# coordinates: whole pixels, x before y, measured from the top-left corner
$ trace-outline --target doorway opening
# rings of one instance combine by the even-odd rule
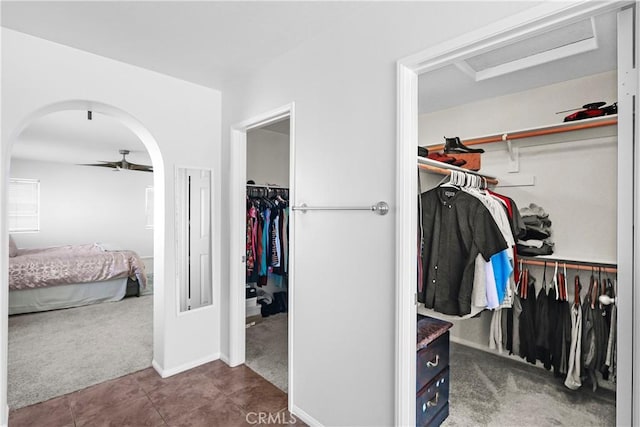
[[[164,331],[154,328],[153,306],[157,304],[155,290],[163,284],[162,270],[154,268],[154,257],[163,255],[164,213],[161,209],[163,196],[163,167],[157,143],[139,123],[122,111],[101,103],[84,101],[70,101],[49,106],[31,114],[11,136],[10,178],[28,178],[38,186],[37,208],[38,219],[28,233],[19,219],[8,230],[17,244],[16,257],[10,257],[9,272],[13,271],[13,261],[22,258],[21,264],[36,268],[39,261],[49,264],[51,272],[41,265],[42,278],[26,274],[9,276],[23,278],[28,282],[16,282],[17,289],[7,292],[9,321],[8,388],[8,404],[13,409],[45,400],[152,366],[154,354],[154,335]],[[54,276],[57,262],[86,267],[87,278],[69,269],[62,275]],[[101,273],[88,267],[108,263]],[[21,209],[13,209],[18,216]]]
[[[398,314],[396,423],[414,425],[429,405],[416,405],[421,392],[417,390],[416,317],[419,307],[416,276],[418,207],[416,195],[421,184],[423,192],[440,183],[444,177],[421,176],[416,180],[416,146],[424,146],[436,152],[442,151],[442,125],[452,130],[445,136],[473,140],[500,134],[496,142],[477,146],[484,148],[482,172],[495,175],[499,183],[510,184],[505,194],[535,204],[537,194],[529,186],[547,185],[546,179],[553,177],[555,172],[538,163],[543,162],[550,168],[564,156],[590,158],[601,155],[618,168],[603,175],[589,175],[615,197],[606,219],[613,228],[604,256],[587,245],[568,241],[564,232],[558,228],[556,247],[558,258],[601,264],[616,263],[618,283],[632,283],[633,271],[638,268],[630,256],[637,247],[637,238],[631,233],[635,211],[633,200],[639,196],[629,183],[634,181],[633,129],[639,127],[631,112],[637,108],[637,98],[626,82],[629,74],[637,81],[631,61],[638,49],[633,44],[633,23],[637,18],[637,10],[616,5],[543,5],[398,62],[398,217],[397,276],[398,280],[397,309]],[[557,60],[556,52],[531,59],[540,60],[538,64],[526,64],[521,57],[509,57],[509,47],[526,45],[528,39],[543,34],[551,34],[554,41],[563,29],[583,23],[586,30],[594,29],[593,18],[612,14],[615,47],[613,60],[615,71],[605,70],[593,71],[594,79],[604,81],[613,76],[612,95],[601,101],[618,104],[617,126],[610,126],[605,133],[581,130],[564,140],[547,136],[516,144],[508,136],[519,132],[512,129],[545,128],[542,124],[512,123],[517,103],[534,102],[535,95],[523,91],[535,89],[535,70],[550,59]],[[437,82],[438,74],[453,69],[475,78],[474,86],[491,88],[491,80],[505,72],[515,72],[516,64],[523,75],[528,75],[532,86],[520,89],[525,97],[507,104],[500,96],[513,95],[495,86],[484,94],[483,101],[491,97],[500,107],[489,110],[479,99],[469,101],[467,114],[462,116],[463,106],[447,106],[441,111],[430,111],[423,120],[419,106],[424,101],[419,94],[425,77]],[[633,323],[633,294],[630,286],[624,289],[620,285],[617,295],[617,367],[632,373]],[[613,388],[617,389],[614,412],[616,424],[632,424],[634,382],[630,376],[618,376]],[[452,334],[457,334],[458,341],[470,346],[469,336],[482,337],[485,331],[476,323],[474,332],[465,336],[465,328],[474,321],[456,320]],[[511,124],[502,124],[496,129],[482,129],[490,121],[481,118],[482,112],[511,118]],[[570,223],[564,218],[565,212],[557,211],[553,226],[574,229],[583,218]],[[566,202],[566,194],[586,194],[587,188],[582,188],[578,179],[573,189],[557,199]],[[587,74],[572,77],[592,92],[597,88],[584,80],[591,77]],[[469,95],[451,91],[440,95],[439,101]],[[590,282],[586,271],[582,276],[583,296]],[[547,87],[547,92],[558,97],[558,87]],[[570,85],[571,77],[565,77],[560,83]],[[584,141],[580,148],[572,149],[577,141]],[[581,49],[589,42],[586,37],[581,40]],[[537,275],[540,284],[543,280],[542,268]],[[563,115],[558,118],[547,123],[562,122]],[[435,91],[442,87],[432,86],[432,100]],[[441,401],[452,412],[456,408]],[[540,179],[531,179],[531,174],[538,174]],[[554,274],[547,270],[547,281]],[[451,129],[460,124],[464,130]],[[421,263],[425,277],[429,273]],[[571,269],[571,280],[577,272]],[[582,149],[592,152],[578,154]],[[554,209],[548,202],[544,207]],[[428,174],[440,172],[432,169]]]
[[[230,343],[229,365],[234,366],[244,363],[288,394],[290,406],[292,393],[292,357],[294,302],[294,219],[287,208],[294,203],[294,120],[293,103],[241,123],[231,130],[231,186],[230,190],[232,235],[231,234]]]
[[[287,348],[288,278],[289,238],[288,234],[289,202],[289,175],[290,119],[286,119],[247,131],[247,208],[246,311],[247,323],[245,364],[283,391],[288,391],[288,355]]]

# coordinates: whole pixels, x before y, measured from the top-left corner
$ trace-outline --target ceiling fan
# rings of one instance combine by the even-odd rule
[[[92,166],[105,167],[112,168],[118,170],[129,170],[138,171],[153,172],[153,167],[148,165],[143,165],[132,163],[126,160],[126,156],[131,152],[128,150],[122,149],[118,151],[122,155],[122,159],[118,161],[100,161],[100,163],[92,164],[83,164],[87,166]]]

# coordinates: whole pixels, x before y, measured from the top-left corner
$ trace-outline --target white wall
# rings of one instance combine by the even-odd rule
[[[381,217],[367,212],[322,212],[296,213],[296,239],[292,246],[296,261],[294,282],[289,283],[296,293],[289,312],[293,317],[293,383],[290,389],[294,412],[324,425],[392,425],[394,421],[395,307],[395,223],[396,107],[396,60],[532,6],[532,3],[506,2],[491,3],[457,2],[364,3],[358,22],[338,22],[331,31],[278,58],[257,72],[224,88],[223,129],[295,101],[295,161],[293,203],[321,206],[355,206],[370,205],[382,200],[391,204],[391,213]],[[223,131],[225,160],[229,155],[229,134]],[[228,351],[228,336],[223,326],[222,352]],[[228,323],[228,313],[225,309],[222,319]]]
[[[144,257],[153,255],[153,230],[146,228],[145,201],[145,188],[153,184],[153,174],[146,172],[120,171],[116,172],[112,169],[98,168],[62,163],[11,159],[11,178],[39,179],[40,183],[40,231],[36,233],[16,233],[12,235],[19,248],[31,248],[99,242],[109,243],[124,249],[132,250]]]
[[[24,120],[41,109],[61,102],[86,100],[85,108],[95,106],[94,111],[102,110],[126,122],[143,141],[153,160],[157,226],[154,230],[154,255],[156,267],[154,281],[154,365],[166,375],[219,356],[219,299],[215,298],[215,305],[177,316],[177,291],[175,286],[174,213],[174,170],[177,165],[213,168],[214,199],[213,236],[220,236],[220,143],[221,93],[217,91],[6,29],[2,30],[2,136],[0,175],[1,217],[6,218],[6,191],[12,140],[24,124]],[[2,323],[0,339],[0,424],[6,421],[7,285],[2,287],[0,318]],[[6,221],[1,222],[0,276],[5,284],[7,275],[7,236]],[[219,265],[214,255],[214,296],[219,293]],[[214,254],[220,254],[219,239],[214,239]]]
[[[535,185],[499,188],[502,193],[511,197],[522,207],[532,202],[544,207],[552,218],[556,251],[553,256],[577,260],[616,263],[616,210],[617,204],[616,177],[617,171],[616,126],[606,128],[512,141],[514,146],[520,149],[520,173],[508,173],[509,158],[505,142],[481,146],[488,152],[482,155],[482,171],[506,182],[515,182],[523,176],[535,176]],[[556,111],[566,110],[570,106],[580,106],[592,100],[605,100],[609,103],[617,100],[616,72],[612,71],[518,93],[489,99],[434,113],[421,115],[419,121],[419,144],[441,143],[443,135],[467,138],[536,126],[562,122],[564,115],[555,115]]]
[[[289,188],[289,136],[284,134],[264,129],[255,129],[247,132],[247,180],[253,179],[256,184],[273,184]]]
[[[502,182],[516,182],[524,176],[535,176],[535,186],[496,187],[496,191],[511,197],[520,208],[532,202],[546,209],[552,222],[552,239],[555,244],[554,257],[578,261],[616,263],[617,225],[617,126],[513,141],[514,147],[519,147],[520,173],[508,173],[509,156],[505,142],[481,145],[486,151],[482,156],[482,172],[495,176]],[[466,138],[561,122],[564,116],[554,113],[595,100],[613,102],[617,100],[616,71],[573,80],[506,96],[497,97],[429,114],[422,114],[419,119],[419,144],[424,145],[441,142],[442,135]],[[451,336],[487,348],[491,313],[486,312],[479,318],[456,321]],[[433,188],[441,180],[442,176],[421,172],[423,191]],[[530,272],[537,280],[537,292],[542,284],[542,268],[533,267]],[[588,286],[588,271],[581,274],[584,293]],[[548,264],[547,281],[551,280],[554,265]],[[572,280],[577,272],[569,270],[569,276]]]

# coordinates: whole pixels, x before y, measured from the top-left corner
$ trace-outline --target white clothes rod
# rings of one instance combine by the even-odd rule
[[[366,211],[371,211],[379,215],[386,215],[389,211],[389,206],[385,201],[381,201],[376,204],[371,206],[361,207],[347,207],[343,206],[339,207],[312,207],[308,206],[304,203],[299,206],[294,206],[290,208],[295,211],[300,211],[303,213],[313,210],[333,210],[352,211],[350,210],[359,211],[363,210]]]

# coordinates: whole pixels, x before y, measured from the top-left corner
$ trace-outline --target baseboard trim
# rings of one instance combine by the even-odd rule
[[[459,344],[469,347],[470,347],[497,355],[501,355],[496,351],[496,352],[488,348],[488,346],[484,346],[475,342],[451,335],[450,336],[450,341]]]
[[[503,349],[502,353],[500,351],[491,349],[487,346],[471,341],[461,338],[450,335],[450,341],[464,346],[469,347],[497,356],[523,363],[532,366],[542,368],[544,367],[541,365],[528,363],[526,360],[516,355],[510,355],[508,351]]]
[[[301,420],[305,423],[311,427],[323,427],[323,424],[295,405],[292,405],[290,412],[297,418]]]
[[[5,410],[4,418],[1,422],[0,427],[8,427],[8,423],[9,413],[10,410],[8,405],[7,403]]]
[[[230,359],[228,355],[226,354],[222,354],[221,352],[220,356],[220,360],[224,362],[226,364],[230,366]]]
[[[152,362],[152,366],[162,378],[166,378],[180,373],[191,369],[201,365],[207,363],[220,359],[220,353],[216,353],[197,360],[186,363],[170,369],[165,369],[154,359]]]

